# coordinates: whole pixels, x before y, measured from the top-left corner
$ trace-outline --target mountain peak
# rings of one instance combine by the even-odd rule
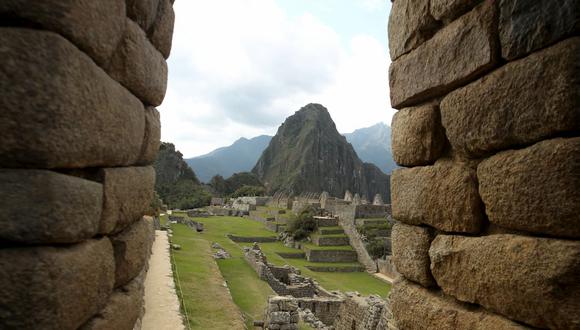
[[[338,131],[327,109],[319,104],[308,104],[287,118],[262,154],[253,170],[271,193],[280,190],[291,191],[295,193],[328,191],[332,196],[342,196],[347,189],[358,193],[362,195],[373,196],[378,193],[388,200],[389,177],[379,171],[369,172],[357,155],[352,147]]]

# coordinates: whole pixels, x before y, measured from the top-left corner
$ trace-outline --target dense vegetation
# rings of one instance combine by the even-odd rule
[[[184,209],[196,208],[209,205],[211,199],[211,195],[200,183],[193,170],[184,162],[182,154],[176,150],[174,145],[170,143],[162,143],[156,161],[154,165],[156,170],[156,182],[155,189],[158,195],[169,208]]]
[[[317,229],[316,223],[313,217],[316,214],[314,208],[308,206],[301,211],[298,215],[291,215],[288,224],[287,230],[292,236],[296,240],[300,240],[304,239]]]
[[[234,173],[229,179],[225,179],[220,175],[216,175],[210,180],[209,185],[216,195],[229,197],[250,196],[264,196],[265,190],[262,184],[255,174],[248,172]]]

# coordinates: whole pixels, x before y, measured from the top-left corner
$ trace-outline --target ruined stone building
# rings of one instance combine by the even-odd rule
[[[0,329],[134,329],[142,312],[143,278],[153,236],[151,220],[143,217],[151,204],[155,174],[152,165],[159,147],[160,121],[156,106],[161,104],[166,90],[167,72],[166,60],[170,53],[174,16],[171,0],[33,0],[0,0],[0,109]]]
[[[395,265],[403,278],[394,285],[390,297],[393,316],[398,329],[522,329],[527,328],[580,329],[580,36],[580,0],[429,0],[394,0],[389,23],[389,43],[392,62],[389,70],[391,103],[398,111],[393,119],[392,144],[395,162],[405,167],[392,174],[392,211],[397,223],[392,234]]]

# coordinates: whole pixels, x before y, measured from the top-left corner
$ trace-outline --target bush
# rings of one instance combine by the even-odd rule
[[[317,229],[317,225],[313,217],[316,214],[315,209],[309,206],[304,209],[297,215],[292,215],[288,223],[287,230],[293,237],[296,240],[300,240],[304,239]]]
[[[381,258],[387,254],[387,249],[384,241],[380,239],[373,239],[375,240],[370,240],[366,245],[366,249],[370,256],[374,259],[376,259]]]
[[[233,198],[245,196],[263,196],[265,193],[265,188],[260,186],[254,186],[244,185],[235,191],[232,195]]]

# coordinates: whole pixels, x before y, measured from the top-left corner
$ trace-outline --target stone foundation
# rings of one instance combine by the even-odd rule
[[[392,122],[393,155],[398,164],[407,167],[395,170],[391,178],[393,216],[398,222],[392,232],[393,262],[402,278],[395,283],[390,295],[393,318],[400,329],[518,329],[534,328],[573,329],[580,327],[580,284],[578,280],[580,252],[580,78],[580,2],[572,0],[552,1],[515,0],[453,1],[425,1],[398,0],[393,2],[389,26],[389,39],[392,61],[390,72],[391,103],[398,111]]]
[[[0,15],[3,19],[0,35],[0,81],[2,117],[0,121],[0,264],[0,327],[10,329],[132,329],[143,312],[143,280],[153,237],[153,220],[142,216],[148,213],[153,196],[154,172],[152,165],[159,147],[160,129],[159,114],[155,108],[164,100],[167,77],[167,59],[170,51],[174,17],[171,0],[154,0],[155,6],[138,10],[121,1],[34,1],[16,0],[0,2]]]

